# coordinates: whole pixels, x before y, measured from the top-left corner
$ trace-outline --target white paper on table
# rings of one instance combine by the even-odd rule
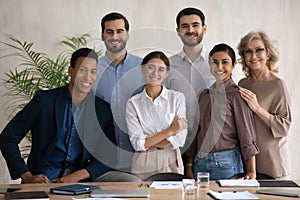
[[[153,181],[151,185],[150,186],[151,188],[160,189],[182,189],[183,185],[182,186],[182,182],[176,181],[170,181],[172,182],[166,181]]]
[[[239,192],[227,192],[229,191],[223,192],[215,192],[211,190],[208,191],[208,193],[215,199],[226,200],[239,199],[237,200],[250,199],[259,199],[258,197],[251,193],[247,191]]]
[[[220,185],[223,187],[258,187],[260,186],[259,182],[255,179],[248,179],[250,180],[243,179],[245,180],[241,179],[230,179],[228,180],[219,180]]]
[[[121,198],[93,198],[89,197],[91,198],[72,198],[72,200],[125,200],[127,199]]]

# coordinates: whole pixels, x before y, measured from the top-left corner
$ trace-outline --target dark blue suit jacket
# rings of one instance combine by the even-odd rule
[[[66,102],[66,98],[68,93],[68,85],[64,87],[50,90],[42,90],[38,91],[32,100],[9,122],[0,135],[0,149],[6,161],[12,179],[20,178],[21,174],[29,170],[33,175],[41,173],[43,168],[48,161],[50,153],[54,148],[62,126]],[[115,143],[114,134],[114,128],[112,115],[109,104],[89,93],[87,97],[87,105],[83,113],[77,121],[79,121],[76,127],[80,138],[82,139],[84,146],[79,165],[79,169],[87,169],[91,176],[91,180],[95,180],[99,176],[112,169],[108,166],[114,165],[114,160],[109,158],[114,158],[115,154],[114,149],[106,149],[115,145],[106,145]],[[25,136],[31,129],[32,135],[32,147],[26,164],[21,156],[18,145]],[[106,156],[103,160],[100,156]]]

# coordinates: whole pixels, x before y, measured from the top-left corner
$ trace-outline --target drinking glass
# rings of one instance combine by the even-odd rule
[[[193,195],[195,191],[194,192],[195,186],[195,180],[193,179],[182,179],[183,189],[185,195]]]
[[[210,179],[209,172],[198,172],[197,175],[197,182],[198,188],[208,188],[209,186]]]

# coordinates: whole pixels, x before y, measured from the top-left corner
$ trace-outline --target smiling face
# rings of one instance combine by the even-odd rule
[[[254,39],[249,43],[243,53],[244,55],[245,64],[251,69],[249,70],[255,71],[268,69],[267,64],[267,62],[270,57],[266,50],[265,46],[262,40],[258,39]]]
[[[178,34],[180,37],[183,43],[188,46],[194,46],[200,44],[206,31],[206,25],[203,26],[201,20],[199,16],[195,14],[191,14],[193,15],[185,15],[181,17],[179,23],[180,21],[179,27],[176,29]]]
[[[235,63],[233,63],[231,57],[227,54],[229,53],[221,51],[213,54],[210,58],[210,70],[211,74],[215,77],[217,81],[220,81],[225,82],[231,78],[232,71],[235,65]]]
[[[102,33],[102,40],[103,40],[108,51],[112,52],[113,53],[118,53],[124,50],[126,46],[129,36],[127,31],[125,28],[125,23],[123,19],[119,19],[115,20],[105,21],[105,28]]]
[[[165,63],[161,59],[157,58],[151,58],[146,64],[142,66],[142,69],[141,69],[145,79],[146,84],[149,85],[155,86],[159,85],[160,86],[167,75],[167,67]]]
[[[68,73],[71,78],[70,83],[73,93],[75,92],[79,94],[85,94],[89,92],[92,88],[94,83],[95,83],[97,75],[97,62],[95,59],[88,57],[79,57],[76,62],[74,68],[70,67],[69,66]]]

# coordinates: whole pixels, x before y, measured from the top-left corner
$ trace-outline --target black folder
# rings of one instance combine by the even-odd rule
[[[92,185],[76,184],[71,184],[73,185],[60,186],[52,188],[50,188],[50,193],[57,194],[72,195],[76,195],[80,194],[89,193],[93,190],[100,190],[100,187]]]
[[[260,182],[260,187],[299,187],[299,185],[297,185],[294,181],[290,180],[258,180],[259,184]]]
[[[48,200],[50,199],[46,192],[44,191],[32,191],[30,192],[14,192],[6,193],[5,196],[5,200],[24,200],[28,199],[29,200],[33,199]]]

